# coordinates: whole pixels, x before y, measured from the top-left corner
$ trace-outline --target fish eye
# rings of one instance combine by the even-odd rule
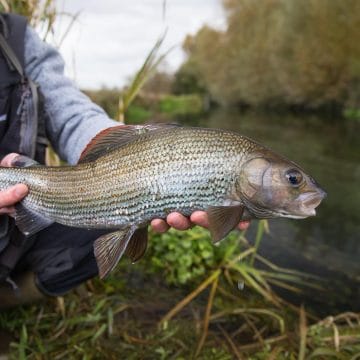
[[[286,172],[286,177],[289,183],[293,186],[297,186],[302,182],[303,178],[302,174],[297,170],[296,169],[292,169]]]

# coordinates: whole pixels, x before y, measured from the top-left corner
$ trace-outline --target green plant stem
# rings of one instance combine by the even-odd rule
[[[306,346],[307,332],[306,315],[304,307],[303,308],[303,304],[300,309],[299,329],[300,337],[298,360],[305,360],[306,352]]]
[[[255,250],[250,259],[249,263],[252,267],[254,264],[254,263],[258,249],[262,240],[265,229],[266,220],[260,220],[258,224],[257,230],[254,247],[255,249]]]

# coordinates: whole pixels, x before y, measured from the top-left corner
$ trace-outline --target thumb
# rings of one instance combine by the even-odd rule
[[[7,189],[0,192],[0,208],[12,206],[16,204],[18,202],[28,193],[28,189],[26,185],[22,184],[18,184],[16,185],[11,187]]]
[[[15,153],[11,153],[7,155],[1,160],[0,165],[6,167],[11,167],[13,162],[15,158],[19,156],[19,154]]]

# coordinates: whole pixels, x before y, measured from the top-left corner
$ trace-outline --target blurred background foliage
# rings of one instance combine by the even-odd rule
[[[186,91],[196,91],[206,89],[216,101],[223,105],[240,104],[271,107],[282,106],[299,106],[312,109],[332,105],[353,107],[359,106],[360,94],[360,11],[360,3],[355,0],[306,0],[302,1],[290,0],[223,0],[227,18],[227,27],[225,31],[218,31],[205,26],[194,36],[188,36],[183,45],[188,58],[177,74],[176,88],[180,87]],[[188,82],[193,83],[193,89],[189,88]]]
[[[44,40],[48,39],[50,35],[54,33],[54,27],[56,19],[60,16],[66,16],[72,19],[71,20],[68,26],[64,29],[62,34],[58,34],[60,39],[57,42],[57,47],[60,47],[66,36],[72,27],[73,23],[79,14],[71,14],[64,12],[59,12],[57,8],[54,0],[0,0],[0,11],[5,12],[11,12],[25,16],[28,20],[30,25],[38,30]]]
[[[56,10],[55,4],[54,0],[0,0],[0,10],[4,12],[11,12],[19,14],[25,16],[29,19],[30,24],[35,27],[39,25],[45,24],[51,29],[58,14]]]
[[[145,98],[150,97],[150,103],[159,99],[165,94],[197,94],[203,101],[202,106],[206,111],[210,103],[225,106],[239,105],[244,106],[273,108],[286,107],[308,110],[336,109],[350,116],[356,116],[360,104],[360,4],[358,0],[222,0],[226,16],[226,29],[216,30],[204,25],[194,36],[187,36],[182,45],[187,58],[173,76],[157,68],[164,56],[157,54],[164,36],[160,36],[139,72],[122,91],[126,112],[128,99],[134,100],[134,89]],[[60,15],[72,16],[75,20],[78,14],[66,14],[57,12],[54,0],[0,0],[0,10],[17,12],[29,17],[31,25],[41,28],[45,38],[52,31],[55,19]],[[92,92],[92,98],[102,103],[105,97],[114,96],[108,89],[102,89],[98,95]],[[114,114],[114,105],[109,105],[109,109],[105,108],[110,115]],[[62,39],[71,28],[70,24]],[[117,98],[117,108],[119,113],[119,102]]]
[[[224,0],[223,4],[226,14],[226,29],[218,30],[205,26],[194,35],[188,35],[182,44],[187,58],[174,75],[157,70],[140,91],[140,96],[147,106],[157,104],[164,94],[197,96],[199,106],[193,107],[192,103],[183,102],[184,112],[177,109],[173,115],[186,113],[189,108],[197,109],[191,113],[202,114],[214,106],[251,108],[272,110],[287,109],[302,111],[332,112],[355,118],[359,118],[360,98],[360,10],[360,3],[355,0],[306,0],[302,1],[288,0]],[[157,115],[165,109],[173,108],[170,103],[160,107],[151,106]],[[93,99],[97,102],[97,94],[93,94]],[[103,97],[99,89],[99,99]]]

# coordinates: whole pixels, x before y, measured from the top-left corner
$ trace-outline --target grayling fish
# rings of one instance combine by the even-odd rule
[[[282,217],[301,218],[315,215],[315,209],[326,194],[299,166],[248,138],[230,131],[211,129],[182,127],[169,125],[121,126],[108,129],[99,134],[85,150],[77,166],[52,167],[39,166],[21,156],[13,168],[0,168],[0,190],[20,182],[26,184],[30,191],[24,200],[16,206],[16,224],[25,235],[33,234],[55,222],[74,227],[108,229],[112,232],[97,239],[93,245],[101,279],[105,277],[115,266],[125,252],[134,262],[143,256],[147,246],[147,226],[153,218],[165,218],[171,212],[176,211],[189,216],[194,210],[205,210],[208,215],[213,240],[218,241],[225,237],[241,219]]]

